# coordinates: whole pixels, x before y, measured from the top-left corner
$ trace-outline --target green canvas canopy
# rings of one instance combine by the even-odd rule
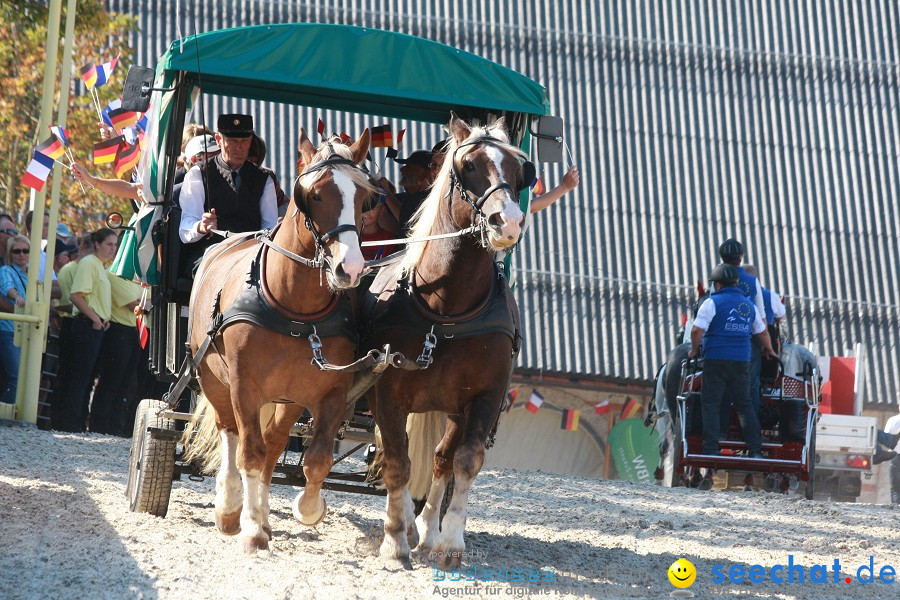
[[[439,43],[399,33],[344,25],[309,23],[293,23],[245,27],[208,32],[173,42],[158,64],[169,76],[180,70],[199,81],[204,93],[263,100],[437,123],[444,123],[451,108],[465,117],[487,111],[499,114],[507,112],[541,115],[549,114],[549,104],[543,87],[525,76],[491,61]]]

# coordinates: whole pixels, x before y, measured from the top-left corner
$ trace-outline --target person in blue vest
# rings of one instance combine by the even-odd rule
[[[777,352],[781,351],[779,345],[776,341],[776,335],[780,339],[781,328],[785,321],[786,314],[786,310],[779,294],[769,289],[762,287],[760,283],[762,293],[765,319],[768,326],[773,347]],[[747,273],[759,279],[757,270],[754,265],[746,264],[742,268]]]
[[[733,238],[729,238],[722,243],[719,248],[719,254],[722,262],[735,266],[738,270],[739,278],[738,287],[744,296],[749,299],[756,308],[763,319],[764,325],[766,325],[762,288],[756,276],[752,275],[741,267],[745,253],[744,244]],[[760,394],[761,347],[754,337],[751,341],[751,349],[750,368],[748,378],[749,396],[758,417],[759,416]]]
[[[768,357],[775,355],[759,311],[744,295],[739,287],[740,276],[738,268],[724,262],[715,267],[710,275],[715,291],[702,304],[693,323],[689,358],[700,356],[701,344],[704,358],[701,395],[703,432],[703,454],[719,455],[720,412],[726,391],[730,393],[732,402],[737,409],[748,454],[752,458],[761,458],[761,433],[758,418],[748,396],[748,377],[751,352],[751,338],[756,337],[760,342],[763,354]]]

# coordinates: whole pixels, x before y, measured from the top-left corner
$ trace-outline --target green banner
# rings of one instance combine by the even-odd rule
[[[654,472],[659,465],[659,435],[656,429],[644,427],[642,418],[630,418],[617,423],[610,432],[609,445],[620,479],[638,482],[654,482]]]

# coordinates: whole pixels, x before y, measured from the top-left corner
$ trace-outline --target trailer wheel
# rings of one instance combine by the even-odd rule
[[[147,430],[151,427],[161,429],[175,431],[174,421],[158,416],[159,410],[168,406],[165,402],[153,399],[146,399],[141,401],[137,410],[129,472],[129,490],[130,509],[134,512],[148,513],[161,517],[166,517],[172,485],[175,463],[176,440],[155,437]]]
[[[806,481],[805,496],[807,500],[813,500],[814,494],[815,467],[816,457],[816,431],[814,428],[810,437],[810,443],[807,456],[808,464],[808,480]]]

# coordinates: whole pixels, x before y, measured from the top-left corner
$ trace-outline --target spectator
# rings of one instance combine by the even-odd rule
[[[58,430],[80,432],[85,430],[86,410],[85,402],[95,364],[111,314],[111,295],[109,279],[104,265],[115,257],[118,240],[116,233],[109,228],[102,228],[92,234],[93,254],[83,257],[78,261],[72,284],[70,299],[79,314],[72,321],[69,354],[60,366],[58,381],[60,394],[54,397],[57,403],[53,408],[53,428]]]
[[[24,307],[27,284],[27,267],[30,250],[30,241],[24,235],[14,235],[7,240],[6,253],[6,265],[0,267],[0,292],[7,298],[9,302],[20,308]],[[0,361],[2,365],[3,376],[0,382],[0,402],[15,403],[20,357],[20,350],[13,342],[15,322],[5,319],[0,321]]]
[[[63,267],[70,262],[70,257],[72,253],[77,255],[78,249],[75,245],[67,243],[61,238],[57,238],[55,245],[55,254],[53,266],[54,272],[57,276],[57,280],[59,280],[59,274],[62,268]]]
[[[55,272],[51,272],[51,299],[58,299],[61,294],[57,279]],[[45,243],[48,237],[50,215],[44,211],[43,216],[43,224],[41,236],[41,240]],[[25,225],[26,235],[30,240],[31,234],[31,228],[34,216],[34,211],[30,211],[26,214],[24,223]],[[45,272],[46,260],[46,252],[41,248],[39,268],[39,279],[43,281]]]
[[[580,175],[577,166],[573,166],[565,173],[562,183],[544,194],[532,198],[529,205],[531,214],[541,211],[558,201],[561,197],[570,191],[574,190],[580,184]]]
[[[894,453],[894,457],[891,460],[890,468],[891,490],[891,502],[894,504],[900,504],[900,442],[898,442],[898,436],[900,436],[900,413],[891,417],[886,423],[883,433],[887,436],[892,436],[893,441],[895,442],[890,452]]]
[[[135,310],[141,295],[141,286],[108,272],[111,292],[111,313],[109,327],[104,334],[95,369],[99,377],[90,407],[90,429],[94,432],[121,436],[132,429],[124,424],[129,403],[128,392],[135,377],[140,349],[136,326]]]
[[[11,216],[7,214],[0,214],[0,266],[7,264],[6,259],[6,249],[8,240],[19,233]],[[14,305],[6,297],[0,294],[0,311],[5,312],[14,312]]]

